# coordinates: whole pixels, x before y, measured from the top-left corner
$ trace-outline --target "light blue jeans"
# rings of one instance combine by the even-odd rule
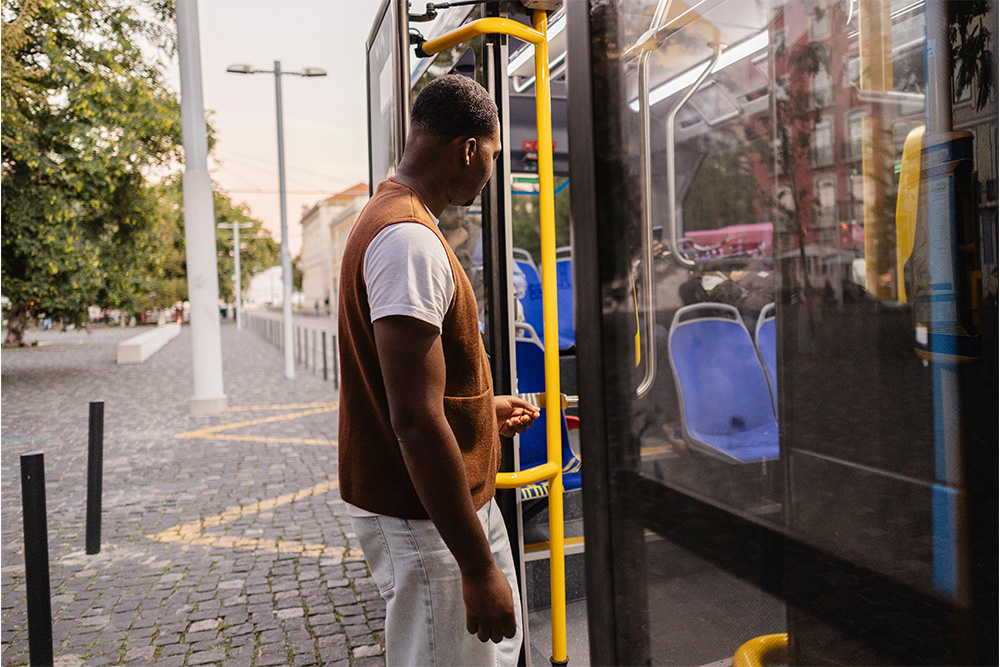
[[[460,569],[431,520],[407,520],[383,515],[351,519],[373,577],[387,606],[385,623],[386,663],[389,667],[408,666],[516,667],[522,641],[522,621],[520,600],[509,542],[503,519],[495,501],[491,500],[477,512],[491,548],[494,560],[506,576],[511,587],[518,626],[516,636],[498,644],[480,642],[476,636],[467,632]]]

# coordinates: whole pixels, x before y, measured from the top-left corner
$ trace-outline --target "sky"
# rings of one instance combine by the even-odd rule
[[[228,192],[234,201],[247,204],[253,216],[263,221],[276,240],[280,238],[280,214],[278,186],[276,111],[274,77],[266,74],[244,75],[226,73],[227,66],[247,63],[258,69],[273,69],[274,60],[280,60],[284,72],[319,66],[329,73],[323,78],[282,77],[285,161],[289,244],[293,258],[301,248],[301,212],[324,198],[367,179],[368,172],[365,65],[365,41],[381,0],[198,0],[204,104],[217,140],[209,167],[218,190]],[[169,70],[171,84],[180,91],[176,61]]]

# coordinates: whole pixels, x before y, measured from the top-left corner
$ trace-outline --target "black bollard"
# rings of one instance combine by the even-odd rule
[[[47,532],[46,505],[43,452],[30,452],[20,456],[24,538],[25,546],[24,553],[28,626],[29,654],[31,665],[53,665],[52,627]]]
[[[86,554],[91,555],[100,553],[103,473],[104,408],[103,400],[90,401],[89,418],[88,482],[87,489],[86,534]]]
[[[312,369],[315,374],[317,366],[317,331],[312,329]]]
[[[323,373],[323,380],[326,381],[328,380],[328,369],[327,356],[326,333],[324,330],[321,335],[322,345]]]

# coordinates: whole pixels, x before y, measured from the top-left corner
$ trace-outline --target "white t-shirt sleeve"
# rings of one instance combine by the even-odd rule
[[[454,296],[454,279],[447,254],[439,238],[424,225],[415,223],[401,223],[388,226],[376,235],[366,250],[363,266],[364,281],[366,285],[372,321],[394,315],[409,316],[429,323],[441,330],[444,318]]]

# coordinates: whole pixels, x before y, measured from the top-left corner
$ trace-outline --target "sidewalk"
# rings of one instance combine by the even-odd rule
[[[228,322],[222,325],[223,366],[230,411],[218,417],[191,417],[191,328],[141,365],[120,366],[115,363],[115,345],[138,330],[110,328],[84,332],[28,332],[39,347],[2,351],[2,665],[28,664],[28,644],[25,599],[19,455],[41,449],[45,455],[54,650],[59,665],[355,665],[383,665],[384,605],[368,572],[337,489],[337,395],[332,383],[300,366],[295,381],[284,380],[281,351],[252,332]],[[88,402],[105,400],[104,492],[101,554],[85,556],[85,528]]]

